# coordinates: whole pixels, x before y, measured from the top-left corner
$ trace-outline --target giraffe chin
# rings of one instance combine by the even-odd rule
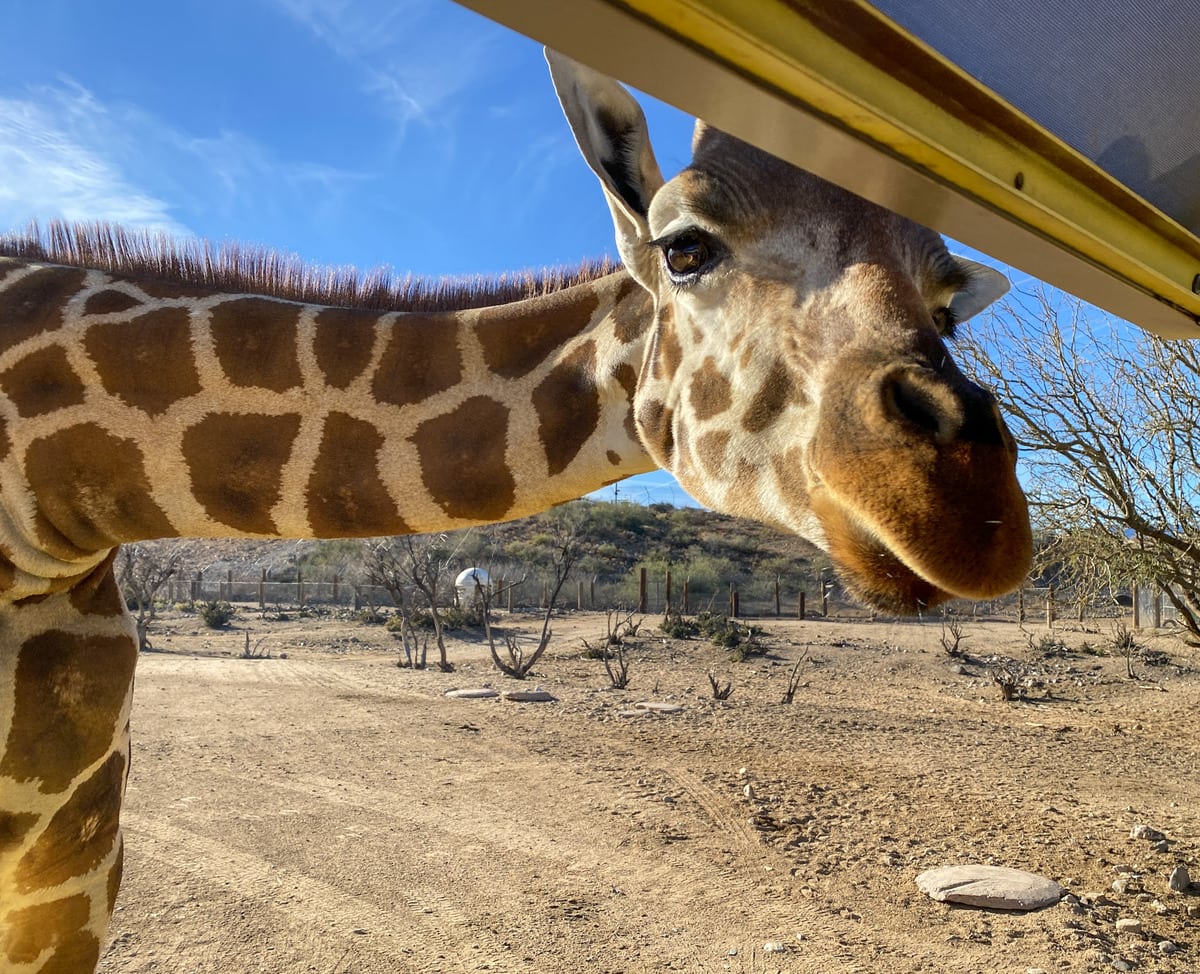
[[[916,614],[955,598],[955,594],[939,587],[918,574],[868,528],[826,496],[816,495],[813,499],[813,511],[821,522],[826,538],[826,549],[836,565],[841,582],[855,597],[880,611],[908,615]]]

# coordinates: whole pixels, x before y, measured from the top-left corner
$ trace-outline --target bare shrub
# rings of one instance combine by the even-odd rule
[[[123,595],[135,613],[134,617],[139,643],[139,651],[148,651],[153,649],[149,639],[149,629],[156,618],[158,594],[170,579],[179,572],[181,553],[167,542],[145,542],[121,546],[117,555],[116,574]]]
[[[725,682],[723,687],[714,672],[710,670],[707,675],[710,683],[712,694],[712,699],[722,701],[729,699],[733,691],[731,680]]]
[[[962,624],[959,620],[951,618],[945,612],[942,617],[940,643],[947,656],[953,659],[960,659],[966,654],[960,647],[960,642],[964,639],[969,637],[964,634]]]
[[[800,686],[800,671],[802,664],[807,660],[809,653],[807,649],[804,654],[798,659],[790,671],[788,676],[786,689],[783,697],[780,703],[789,704],[793,703],[795,693]]]

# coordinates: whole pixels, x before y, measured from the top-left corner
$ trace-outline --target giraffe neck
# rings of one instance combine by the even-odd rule
[[[637,437],[631,405],[651,315],[651,298],[622,271],[544,296],[490,308],[425,314],[368,312],[211,291],[195,285],[143,281],[93,270],[0,259],[0,494],[0,544],[11,567],[0,581],[13,598],[66,586],[120,542],[168,536],[334,537],[423,532],[524,516],[654,466]]]

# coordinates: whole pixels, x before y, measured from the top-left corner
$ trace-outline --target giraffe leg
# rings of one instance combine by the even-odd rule
[[[123,855],[119,819],[129,760],[129,713],[137,651],[136,633],[113,579],[110,559],[65,592],[34,599],[0,610],[0,864],[0,970],[16,974],[90,974],[98,962],[120,881]]]

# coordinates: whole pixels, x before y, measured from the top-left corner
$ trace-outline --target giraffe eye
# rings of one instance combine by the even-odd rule
[[[940,335],[948,339],[954,339],[958,321],[957,315],[950,307],[941,307],[932,312],[933,321]]]
[[[663,252],[665,263],[669,274],[678,285],[691,283],[714,265],[722,254],[720,247],[710,236],[692,228],[663,241],[656,242]]]

